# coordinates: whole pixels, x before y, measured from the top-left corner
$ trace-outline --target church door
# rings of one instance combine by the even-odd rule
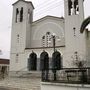
[[[40,55],[40,70],[48,70],[49,68],[49,57],[47,52],[45,51],[43,51]]]
[[[28,61],[28,68],[29,72],[31,70],[37,70],[37,57],[36,53],[32,52],[29,56]]]
[[[52,69],[59,70],[60,70],[62,66],[61,63],[61,56],[60,52],[56,51],[52,54]]]

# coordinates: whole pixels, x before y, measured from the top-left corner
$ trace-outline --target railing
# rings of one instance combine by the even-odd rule
[[[42,78],[42,82],[53,82],[66,83],[81,84],[85,83],[86,84],[90,84],[90,68],[88,67],[86,68],[63,68],[60,70],[51,69],[47,70],[42,70],[42,76],[41,74]]]

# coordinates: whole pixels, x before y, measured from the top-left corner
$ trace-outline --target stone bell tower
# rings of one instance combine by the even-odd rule
[[[33,11],[34,7],[33,7],[32,3],[24,0],[18,0],[17,2],[13,4],[13,12],[12,27],[12,44],[11,45],[13,50],[14,48],[14,52],[17,46],[17,50],[20,52],[22,52],[25,48],[29,48],[30,46],[30,38],[31,24],[33,20]]]
[[[81,34],[80,33],[80,28],[81,24],[84,19],[84,11],[83,4],[84,0],[64,0],[65,16],[65,47],[66,45],[65,51],[66,49],[65,54],[65,55],[64,59],[65,57],[64,65],[68,67],[72,67],[74,66],[72,62],[76,59],[74,55],[75,55],[76,51],[78,55],[78,59],[79,57],[82,61],[84,59],[85,61],[86,57],[86,44],[85,37],[85,33]]]
[[[12,34],[11,39],[11,64],[10,66],[12,67],[10,67],[12,70],[14,65],[15,67],[14,63],[15,65],[14,61],[15,63],[17,58],[18,57],[23,53],[24,53],[25,48],[30,48],[31,43],[30,45],[31,37],[31,25],[33,21],[33,10],[34,8],[32,2],[23,0],[19,0],[13,4],[13,11],[12,26],[12,31],[11,36]],[[13,59],[13,63],[12,61]]]

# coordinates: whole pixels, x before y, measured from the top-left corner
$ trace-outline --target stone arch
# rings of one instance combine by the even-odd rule
[[[48,70],[49,68],[49,56],[47,52],[45,51],[43,51],[40,55],[40,70]]]
[[[41,39],[42,36],[46,34],[46,32],[50,32],[52,34],[53,33],[57,33],[55,34],[59,36],[60,35],[64,36],[64,31],[63,27],[58,24],[57,24],[53,22],[49,22],[47,23],[41,24],[36,30],[36,31],[33,36],[34,41],[35,39],[36,38]],[[43,27],[45,30],[43,32]],[[52,27],[47,27],[50,26],[51,26],[52,24]],[[55,32],[56,29],[57,32]]]
[[[33,52],[29,55],[28,62],[28,68],[29,72],[31,70],[37,70],[37,54],[36,53],[32,51]]]
[[[52,57],[52,69],[60,70],[62,67],[62,57],[60,52],[56,50],[57,51],[53,52]]]

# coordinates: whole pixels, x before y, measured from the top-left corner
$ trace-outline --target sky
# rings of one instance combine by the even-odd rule
[[[11,35],[12,19],[12,10],[13,12],[12,7],[13,9],[12,5],[13,3],[17,1],[18,0],[0,0],[0,50],[2,50],[2,53],[0,53],[0,58],[10,58],[10,49],[11,39]],[[59,17],[64,16],[64,9],[63,0],[26,0],[28,1],[32,1],[34,5],[35,9],[34,10],[34,21],[38,19],[47,15],[57,16]],[[85,0],[84,5],[84,10],[85,18],[89,16],[90,16],[90,0]]]

